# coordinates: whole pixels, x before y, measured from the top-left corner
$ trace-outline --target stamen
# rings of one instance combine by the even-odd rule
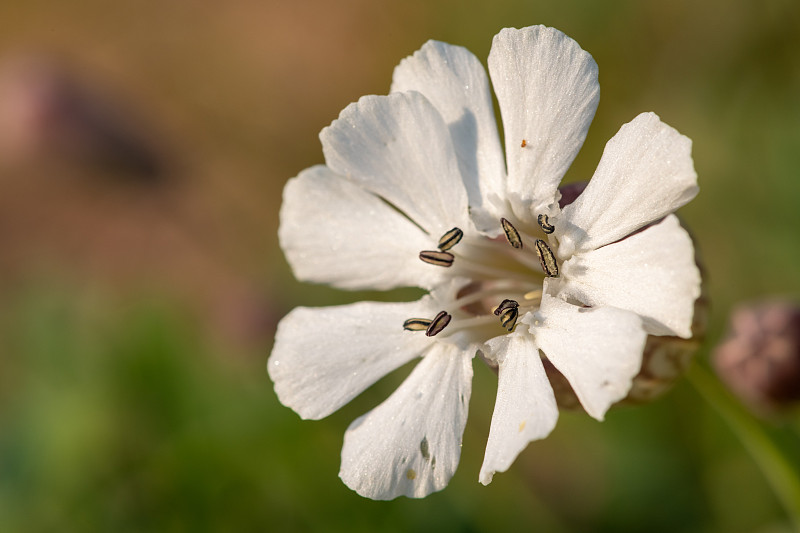
[[[542,229],[545,234],[552,234],[556,228],[552,225],[548,223],[548,216],[545,214],[538,214],[538,223]]]
[[[552,251],[545,241],[538,239],[535,242],[536,251],[540,261],[542,269],[547,277],[558,277],[559,274],[558,267],[555,257]]]
[[[436,316],[431,322],[427,328],[425,335],[431,337],[436,335],[439,333],[450,323],[452,316],[445,311],[440,311]]]
[[[501,316],[501,325],[509,332],[513,330],[516,324],[517,319],[519,314],[517,307],[513,307],[506,310]]]
[[[478,316],[474,316],[469,318],[463,318],[453,319],[448,327],[448,331],[454,332],[466,329],[479,328],[487,325],[491,325],[496,319],[488,315],[482,315]]]
[[[471,262],[463,261],[458,265],[470,274],[494,279],[511,280],[522,283],[530,282],[530,277],[528,274],[511,271]],[[514,254],[514,258],[520,262],[527,265],[523,254]],[[523,256],[521,258],[516,256]]]
[[[445,251],[423,251],[419,253],[419,257],[422,261],[433,265],[445,267],[450,267],[453,263],[454,259],[454,255]]]
[[[403,325],[403,328],[408,331],[421,331],[426,330],[430,325],[432,321],[427,319],[417,318],[412,318],[405,321]]]
[[[516,228],[505,218],[501,218],[501,223],[504,231],[506,235],[507,239],[513,248],[517,249],[521,249],[523,245],[520,235]]]
[[[448,250],[457,244],[462,239],[463,235],[463,231],[459,228],[455,227],[444,234],[440,239],[438,243],[438,248],[443,252]]]
[[[519,312],[518,310],[519,304],[516,300],[506,299],[501,302],[501,304],[495,308],[493,312],[495,316],[500,316],[501,321],[501,325],[509,331],[514,329]]]
[[[496,316],[500,316],[504,311],[511,309],[518,308],[519,304],[516,300],[508,299],[504,299],[498,307],[493,311]]]
[[[541,300],[542,294],[543,296],[543,291],[540,289],[536,290],[534,290],[527,293],[522,296],[526,300],[534,300],[536,299]]]
[[[470,246],[475,249],[475,253],[468,256],[458,256],[459,262],[458,267],[473,277],[510,280],[525,282],[530,281],[529,275],[516,272],[505,262],[499,264],[492,260],[498,257],[512,260],[530,269],[538,269],[538,260],[531,254],[510,253],[507,247],[508,243],[501,240],[487,239],[470,239],[466,235],[463,241],[468,241]],[[535,238],[530,236],[531,243]]]
[[[474,303],[489,299],[497,299],[505,297],[510,294],[518,294],[526,291],[530,291],[531,287],[536,285],[529,283],[521,283],[509,280],[499,282],[497,281],[483,284],[479,289],[474,289],[474,292],[466,291],[462,294],[460,291],[456,299],[442,305],[447,308],[463,308],[469,306]]]

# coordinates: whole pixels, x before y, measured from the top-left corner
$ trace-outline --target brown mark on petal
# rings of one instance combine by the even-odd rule
[[[406,478],[410,480],[412,480],[416,479],[417,475],[416,471],[412,469],[408,469],[406,473]]]
[[[420,443],[420,451],[424,460],[428,461],[430,459],[429,446],[426,435],[424,436]]]

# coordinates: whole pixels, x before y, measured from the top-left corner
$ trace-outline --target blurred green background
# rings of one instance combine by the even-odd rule
[[[553,25],[577,40],[599,63],[602,99],[588,138],[567,179],[590,178],[605,143],[624,122],[649,109],[692,139],[702,194],[681,212],[695,233],[708,273],[712,310],[709,338],[697,358],[702,362],[723,334],[729,308],[740,300],[800,293],[800,5],[793,0],[736,1],[421,1],[165,1],[33,0],[0,4],[0,531],[476,531],[787,532],[789,521],[761,472],[725,424],[685,380],[654,404],[614,410],[602,425],[578,413],[564,413],[552,437],[529,446],[512,468],[484,488],[477,481],[496,391],[496,377],[478,362],[461,464],[448,489],[422,500],[366,501],[345,487],[337,477],[342,436],[349,422],[385,398],[409,369],[384,380],[323,422],[304,422],[277,401],[265,369],[276,322],[293,306],[351,302],[365,297],[295,282],[276,243],[277,215],[283,183],[304,168],[323,161],[317,135],[350,102],[365,94],[387,93],[395,64],[432,38],[466,46],[485,61],[493,35],[505,26]],[[766,422],[766,429],[792,461],[800,462],[800,422],[796,412]]]

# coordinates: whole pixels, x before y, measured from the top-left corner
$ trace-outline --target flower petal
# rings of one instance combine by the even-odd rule
[[[419,498],[444,488],[456,470],[460,457],[460,448],[467,415],[471,386],[472,371],[471,356],[452,345],[438,342],[428,352],[405,381],[385,402],[352,423],[345,434],[340,475],[346,485],[363,496],[378,500],[388,500],[402,495]]]
[[[583,308],[544,294],[539,313],[526,315],[522,320],[530,325],[537,344],[545,355],[569,382],[587,413],[600,421],[609,407],[626,396],[630,388],[632,379],[640,369],[643,349],[647,335],[642,327],[640,318],[632,312],[610,307],[592,308]]]
[[[424,96],[414,91],[381,96],[366,96],[345,108],[334,122],[320,133],[327,165],[335,172],[344,176],[365,189],[385,199],[437,239],[454,226],[465,230],[469,222],[467,196],[457,163],[452,140],[446,125],[440,114]]]
[[[582,146],[599,101],[598,68],[591,55],[580,48],[576,42],[558,30],[542,26],[534,26],[521,29],[504,29],[495,36],[488,61],[490,75],[496,92],[505,130],[506,156],[508,167],[507,190],[517,216],[528,221],[537,214],[528,212],[532,208],[535,212],[554,201],[558,184]]]
[[[563,278],[567,281],[561,289],[564,293],[590,306],[612,306],[632,311],[641,316],[648,333],[656,335],[676,335],[686,338],[692,337],[691,328],[695,300],[700,296],[701,276],[695,262],[692,240],[674,215],[670,215],[661,222],[625,239],[592,251],[576,255],[562,265]]]
[[[404,331],[403,324],[406,319],[414,317],[433,317],[435,313],[427,297],[417,302],[396,303],[362,302],[341,306],[318,308],[297,307],[281,320],[278,326],[273,350],[268,362],[269,375],[275,384],[275,390],[281,402],[294,410],[304,419],[318,419],[327,416],[355,397],[383,376],[419,355],[433,343],[432,339],[419,332]]]
[[[280,216],[279,237],[282,249],[298,280],[330,284],[343,289],[384,289],[413,286],[429,288],[435,285],[442,277],[442,269],[422,262],[418,257],[419,251],[436,248],[436,241],[382,200],[333,172],[325,166],[319,165],[305,170],[288,182],[284,190]]]
[[[555,232],[561,241],[564,254],[569,254],[573,249],[579,252],[596,248],[623,238],[638,229],[671,213],[695,197],[698,191],[696,174],[691,155],[691,140],[664,123],[653,113],[642,113],[620,130],[607,144],[597,169],[583,193],[572,203],[563,209],[563,219],[568,222]]]
[[[490,483],[495,472],[505,472],[529,442],[546,437],[554,429],[558,416],[558,410],[552,388],[545,373],[538,348],[532,337],[526,334],[514,333],[493,339],[487,343],[492,352],[500,354],[497,396],[484,460],[480,473],[480,482],[485,485]]]
[[[417,91],[423,94],[439,111],[447,124],[453,140],[458,162],[468,193],[470,206],[473,210],[483,208],[493,214],[495,222],[499,215],[488,200],[493,197],[500,199],[504,196],[505,165],[497,128],[488,78],[485,70],[480,61],[465,48],[436,41],[428,41],[422,48],[402,61],[394,71],[391,92]]]

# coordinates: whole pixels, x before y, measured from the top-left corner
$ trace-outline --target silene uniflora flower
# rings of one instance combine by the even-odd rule
[[[445,487],[457,467],[471,390],[472,360],[476,355],[498,370],[498,390],[480,480],[487,485],[495,473],[505,471],[530,441],[548,436],[557,421],[558,407],[545,367],[553,367],[565,377],[586,412],[600,421],[611,405],[625,397],[640,367],[647,335],[690,337],[694,303],[701,292],[692,241],[673,213],[697,194],[690,141],[650,112],[637,116],[610,139],[590,183],[571,203],[558,190],[559,183],[583,143],[599,101],[598,68],[592,57],[570,38],[553,28],[503,29],[494,39],[488,61],[489,77],[478,59],[464,48],[431,40],[396,67],[389,96],[366,96],[349,106],[320,134],[326,165],[309,168],[287,183],[280,215],[280,243],[297,278],[347,289],[386,289],[411,286],[428,290],[418,302],[365,302],[325,308],[296,308],[280,321],[268,368],[280,401],[307,419],[319,419],[337,410],[386,374],[414,359],[420,359],[409,376],[387,400],[352,423],[344,437],[340,475],[346,486],[369,498],[421,497]],[[500,107],[506,145],[503,153],[493,111],[490,78]]]

